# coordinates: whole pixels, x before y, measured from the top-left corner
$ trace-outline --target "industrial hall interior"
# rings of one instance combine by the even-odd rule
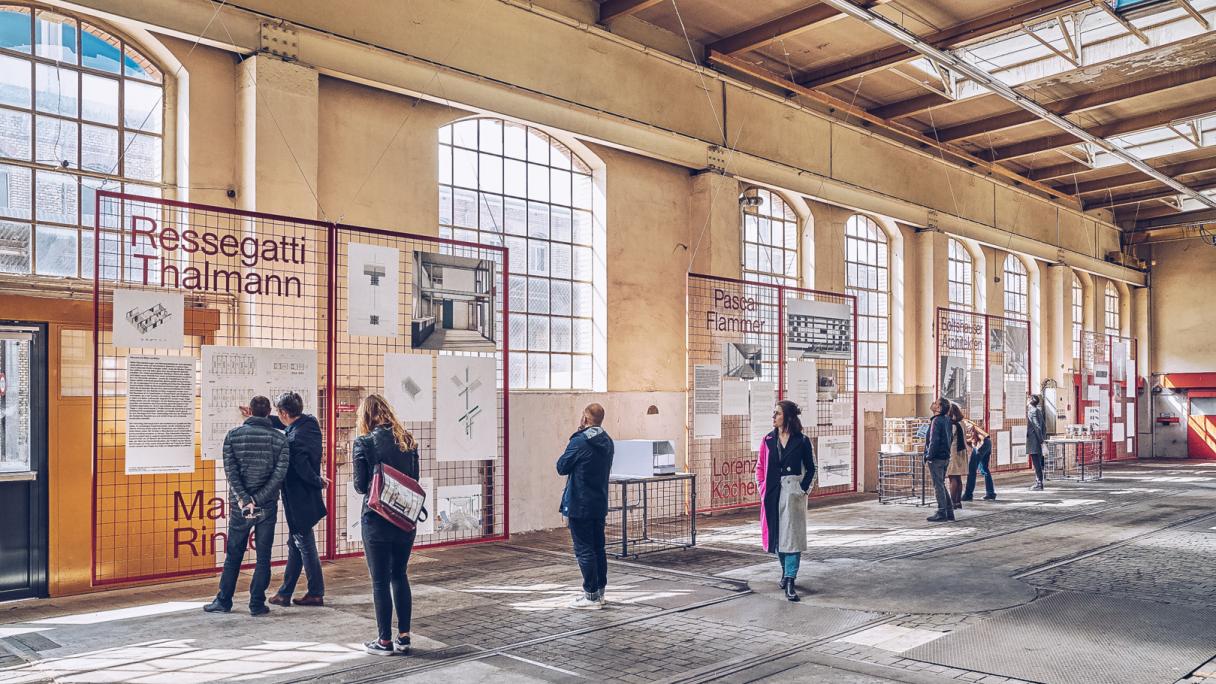
[[[1216,684],[1216,0],[0,0],[0,684],[286,682],[821,682],[837,684]]]

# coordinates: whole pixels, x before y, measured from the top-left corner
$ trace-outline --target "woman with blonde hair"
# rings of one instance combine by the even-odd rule
[[[361,518],[361,528],[364,552],[370,575],[379,638],[363,644],[368,653],[378,655],[408,654],[410,647],[410,624],[412,608],[412,596],[406,570],[417,531],[404,531],[367,507],[367,495],[371,481],[378,465],[385,464],[417,480],[421,474],[416,441],[400,422],[383,396],[371,393],[360,405],[356,414],[358,435],[353,446],[356,491],[364,496]],[[392,620],[394,607],[398,618],[398,630],[395,641],[392,634]]]

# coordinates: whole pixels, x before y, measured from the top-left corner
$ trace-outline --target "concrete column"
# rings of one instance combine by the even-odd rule
[[[915,322],[909,328],[916,344],[915,353],[915,370],[913,386],[918,395],[917,408],[918,415],[927,415],[934,391],[937,369],[937,308],[949,306],[947,285],[948,273],[948,236],[939,232],[924,231],[915,235],[913,242],[916,254],[908,260],[915,265],[916,276],[912,289],[918,293],[915,306]]]
[[[1060,387],[1064,387],[1067,371],[1071,366],[1072,352],[1071,319],[1071,273],[1067,266],[1059,264],[1050,264],[1042,269],[1042,284],[1039,297],[1042,315],[1041,322],[1041,365],[1043,378],[1055,380]]]
[[[982,246],[978,251],[982,257],[976,260],[976,288],[977,312],[993,315],[1002,316],[1006,314],[1004,306],[1004,261],[1007,253],[990,247]],[[978,306],[982,300],[986,303],[986,307]]]
[[[846,285],[845,256],[845,223],[853,212],[820,203],[810,203],[810,209],[812,214],[815,248],[814,259],[814,282],[809,286],[816,289],[834,292],[844,292]]]
[[[742,227],[739,203],[740,185],[734,178],[707,171],[693,176],[690,201],[689,226],[690,250],[694,251],[691,263],[691,271],[702,274],[738,278],[742,273]]]

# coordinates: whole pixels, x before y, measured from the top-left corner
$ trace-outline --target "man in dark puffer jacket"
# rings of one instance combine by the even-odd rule
[[[226,435],[223,447],[224,465],[230,496],[225,563],[217,597],[203,609],[207,612],[230,612],[240,569],[248,544],[250,532],[254,533],[256,552],[256,564],[250,587],[250,613],[255,616],[269,613],[264,596],[270,580],[270,567],[277,514],[277,501],[289,464],[289,443],[283,433],[275,429],[269,418],[271,407],[269,399],[257,395],[250,401],[249,408],[252,415]]]

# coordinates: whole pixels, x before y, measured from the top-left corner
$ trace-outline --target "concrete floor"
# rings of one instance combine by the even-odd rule
[[[255,619],[240,611],[212,617],[199,610],[215,591],[214,577],[70,598],[0,603],[0,683],[23,682],[381,682],[518,682],[587,681],[624,682],[1143,682],[1216,684],[1216,622],[1208,618],[1216,604],[1216,462],[1145,463],[1110,468],[1101,482],[1050,482],[1045,492],[1028,492],[1024,481],[998,482],[998,501],[968,503],[952,525],[926,523],[927,508],[881,505],[870,499],[845,503],[819,502],[809,517],[809,543],[799,581],[803,602],[787,603],[776,586],[777,562],[758,549],[758,527],[751,512],[698,519],[698,547],[610,563],[609,608],[596,613],[564,609],[579,580],[563,531],[515,536],[510,543],[418,551],[413,561],[415,655],[376,659],[357,647],[375,631],[365,567],[355,558],[326,565],[326,608],[275,608],[270,616]]]

